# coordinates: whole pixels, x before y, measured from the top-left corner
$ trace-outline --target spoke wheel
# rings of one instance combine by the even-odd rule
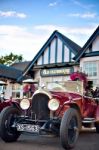
[[[68,149],[70,149],[74,147],[78,138],[79,132],[81,125],[80,116],[78,112],[76,112],[78,111],[72,108],[69,108],[64,114],[64,115],[61,122],[60,131],[60,137],[61,143],[63,147],[63,148]]]
[[[73,143],[74,142],[76,137],[78,136],[78,131],[79,133],[78,127],[77,118],[76,117],[72,117],[69,124],[68,133],[68,137],[69,143]]]
[[[16,141],[19,136],[20,136],[21,132],[19,132],[15,129],[17,128],[13,128],[14,122],[15,124],[16,118],[19,114],[20,116],[20,111],[16,108],[11,106],[7,106],[9,107],[4,108],[0,115],[1,115],[0,118],[0,135],[2,139],[6,142],[12,142]]]

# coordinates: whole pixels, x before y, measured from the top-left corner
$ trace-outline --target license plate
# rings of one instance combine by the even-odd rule
[[[40,128],[39,125],[35,125],[27,124],[17,124],[17,131],[24,131],[29,132],[38,133]]]

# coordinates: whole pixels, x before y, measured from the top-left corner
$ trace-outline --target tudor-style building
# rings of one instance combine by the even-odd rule
[[[7,83],[10,83],[8,87],[8,92],[10,89],[13,80],[15,82],[22,80],[24,76],[29,75],[37,81],[38,80],[40,85],[43,83],[47,82],[56,81],[64,81],[69,79],[70,72],[71,73],[77,71],[81,71],[87,73],[88,75],[88,79],[92,81],[93,81],[94,85],[99,87],[99,26],[98,26],[94,33],[91,36],[82,48],[62,34],[57,31],[54,31],[53,33],[46,42],[31,62],[28,62],[29,64],[25,66],[25,70],[23,72],[23,65],[25,64],[16,64],[11,68],[3,65],[0,65],[0,78],[4,80],[6,79]],[[13,88],[12,91],[15,96],[18,93],[19,96],[19,91],[22,91],[22,89],[19,90],[19,86],[22,87],[17,83],[13,84]],[[18,70],[21,66],[21,71],[19,72]],[[21,98],[23,94],[20,93]],[[17,69],[14,69],[13,67],[16,67]],[[11,93],[10,91],[10,95],[11,97]]]
[[[76,55],[75,60],[77,62],[81,61],[80,62],[80,69],[87,74],[88,74],[88,79],[92,81],[93,81],[93,83],[94,85],[99,87],[99,26],[98,26],[94,33],[91,36],[82,48],[80,52]]]
[[[77,62],[75,63],[73,59],[73,57],[77,55],[81,48],[81,47],[62,34],[57,31],[54,31],[47,41],[40,50],[24,71],[23,76],[27,74],[31,75],[33,78],[38,80],[40,84],[47,82],[56,81],[64,81],[69,79],[70,72],[77,71],[79,67],[79,63]],[[20,80],[22,77],[22,76],[18,79]]]

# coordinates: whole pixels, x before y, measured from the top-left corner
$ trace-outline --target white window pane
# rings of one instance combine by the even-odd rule
[[[97,76],[97,66],[96,62],[84,62],[84,66],[83,69],[84,67],[84,72],[88,74],[88,76]]]

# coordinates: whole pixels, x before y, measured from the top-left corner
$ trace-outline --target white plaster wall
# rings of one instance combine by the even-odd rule
[[[56,39],[54,39],[51,44],[50,49],[50,63],[55,63],[55,51]]]
[[[62,42],[58,37],[58,41],[57,54],[57,60],[58,64],[60,62],[62,62]]]
[[[40,74],[40,70],[41,69],[37,70],[36,69],[34,79],[38,81],[40,86],[41,84],[41,78]]]
[[[74,72],[81,71],[83,70],[79,67],[81,66],[74,66]]]
[[[64,49],[64,62],[69,62],[69,52],[70,52],[68,48],[68,47],[65,46]]]
[[[99,61],[99,56],[95,56],[93,57],[89,57],[81,58],[80,61],[80,67],[82,67],[83,63],[83,62],[94,61]]]
[[[37,62],[37,65],[42,65],[42,57],[41,55]]]
[[[48,47],[44,52],[44,64],[48,64]]]
[[[39,81],[39,86],[41,86],[47,82],[51,82],[52,81],[52,77],[41,77],[40,74],[40,70],[36,70],[38,71],[35,71],[35,75],[34,79]]]
[[[42,84],[46,85],[47,82],[51,82],[60,81],[60,82],[70,80],[70,76],[68,75],[64,76],[57,76],[43,77],[41,79],[41,84],[39,85],[44,85]]]
[[[67,76],[62,76],[62,81],[66,81],[70,80],[70,75],[65,75]]]
[[[43,86],[41,85],[46,85],[47,82],[52,82],[52,77],[43,77],[42,76],[40,85]]]
[[[92,51],[99,51],[99,36],[97,36],[97,37],[92,44]]]

